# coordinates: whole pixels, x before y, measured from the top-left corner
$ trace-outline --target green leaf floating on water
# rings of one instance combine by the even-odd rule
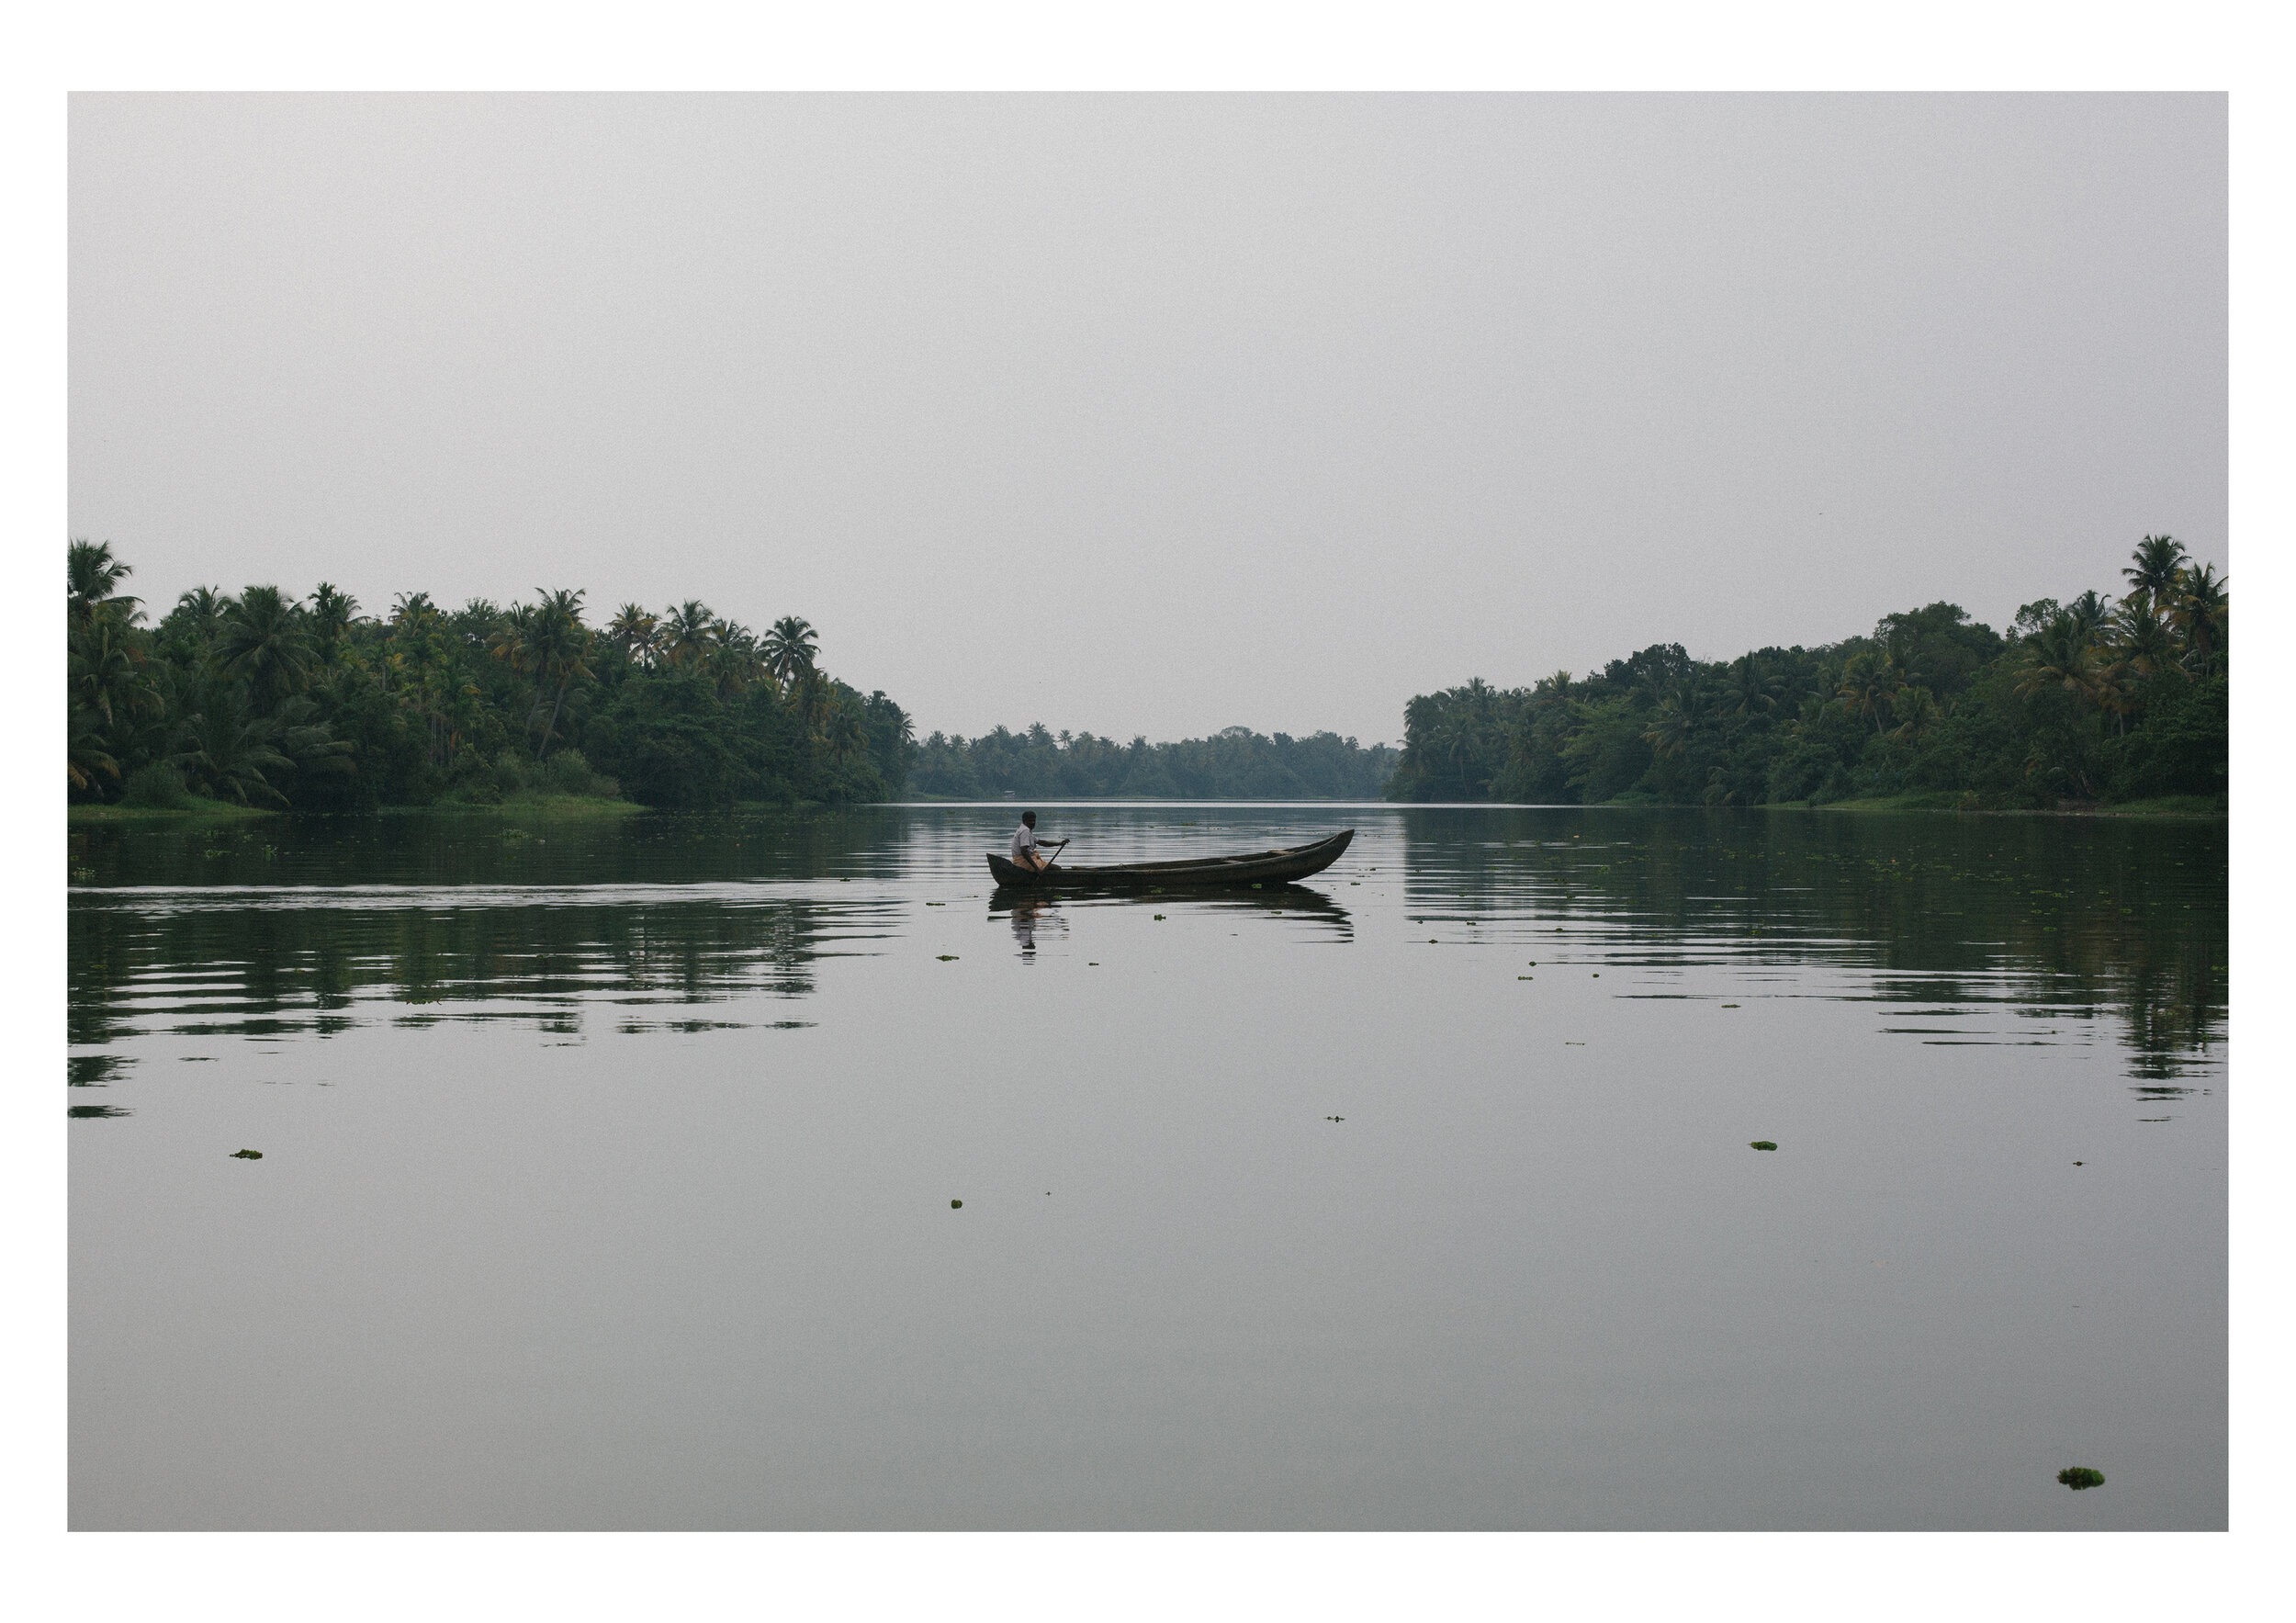
[[[1775,1151],[1778,1147],[1777,1143],[1771,1141],[1751,1141],[1750,1146],[1758,1151]]]
[[[2069,1488],[2077,1491],[2102,1485],[2106,1479],[2102,1472],[2091,1468],[2075,1467],[2059,1471],[2056,1481]]]
[[[249,1149],[243,1148],[232,1154],[232,1158],[263,1159],[262,1153]]]
[[[961,1200],[952,1199],[951,1204],[952,1210],[957,1209],[961,1209],[962,1202]]]
[[[949,954],[938,955],[938,961],[944,962],[948,962],[958,961],[958,955]]]

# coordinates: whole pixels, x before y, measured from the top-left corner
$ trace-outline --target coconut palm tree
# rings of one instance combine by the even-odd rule
[[[189,697],[195,706],[185,714],[176,731],[176,749],[167,759],[196,793],[244,805],[285,805],[285,796],[272,779],[293,771],[294,763],[277,746],[278,718],[251,714],[239,683],[209,681]]]
[[[580,601],[584,591],[535,589],[542,601],[514,620],[506,615],[497,655],[536,681],[536,703],[529,722],[540,715],[543,693],[550,694],[549,716],[543,722],[535,753],[538,762],[546,756],[571,683],[592,677],[587,659],[592,633],[582,624]]]
[[[178,624],[188,632],[198,648],[204,652],[210,648],[225,620],[237,607],[219,587],[201,586],[181,592],[167,621]]]
[[[306,687],[317,659],[298,601],[286,597],[277,586],[248,586],[219,631],[212,651],[219,671],[246,681],[258,715],[271,715],[286,698]]]
[[[2080,615],[2069,609],[2061,612],[2034,633],[2025,647],[2014,689],[2026,697],[2054,688],[2082,697],[2094,698],[2100,674],[2093,642],[2084,629]]]
[[[2212,675],[2229,617],[2228,579],[2216,577],[2212,564],[2190,565],[2179,574],[2168,605],[2168,618],[2186,643],[2186,658],[2197,675]]]
[[[74,629],[68,639],[67,671],[69,699],[109,728],[133,713],[152,709],[159,701],[145,674],[145,656],[129,627],[110,614],[98,614]]]
[[[705,603],[694,599],[667,609],[660,626],[660,639],[663,659],[673,667],[682,669],[697,666],[703,661],[713,642],[717,619]]]
[[[2122,571],[2130,583],[2132,595],[2140,592],[2145,594],[2147,605],[2165,604],[2171,594],[2178,574],[2187,560],[2184,546],[2167,535],[2144,536],[2132,554],[2133,564]]]
[[[68,780],[73,790],[94,790],[98,779],[120,777],[116,750],[131,741],[138,719],[159,713],[164,704],[148,669],[142,635],[129,624],[129,612],[115,598],[91,600],[69,613],[67,623],[67,692]]]
[[[832,748],[841,758],[857,758],[866,755],[869,742],[865,721],[850,704],[838,703],[827,735]]]
[[[83,540],[71,541],[68,550],[70,605],[74,612],[84,614],[100,603],[115,603],[130,623],[141,617],[139,599],[119,593],[118,585],[133,571],[131,567],[113,558],[110,543],[92,544]]]
[[[1642,736],[1660,757],[1671,757],[1688,749],[1706,722],[1706,695],[1694,678],[1677,678],[1668,686]]]
[[[771,674],[757,636],[740,624],[721,619],[713,625],[710,646],[700,666],[711,681],[715,693],[722,701],[737,698],[760,680],[771,681]]]
[[[626,656],[645,669],[651,669],[658,648],[658,634],[659,624],[656,616],[634,603],[625,602],[618,610],[604,632],[605,639],[622,649]]]
[[[359,607],[356,600],[328,582],[321,580],[314,590],[309,619],[321,666],[332,666],[336,663],[344,636]]]
[[[1896,664],[1884,654],[1860,652],[1845,663],[1836,696],[1851,712],[1872,719],[1878,737],[1884,732],[1882,716],[1890,710],[1896,696],[1905,686]]]
[[[1775,709],[1781,682],[1764,661],[1750,652],[1729,665],[1724,685],[1722,707],[1726,713],[1745,716],[1766,714]]]
[[[349,740],[333,738],[327,724],[319,718],[317,704],[306,693],[290,697],[276,715],[269,719],[271,742],[301,773],[344,773],[352,771],[354,746]]]
[[[95,790],[102,778],[117,782],[121,774],[117,760],[105,746],[107,741],[96,717],[79,704],[68,706],[68,783],[72,790],[85,792]]]
[[[2112,662],[2141,678],[2151,678],[2174,660],[2170,628],[2156,610],[2149,589],[2141,588],[2126,594],[2110,620],[2102,649]]]
[[[1898,723],[1892,736],[1910,740],[1937,722],[1942,713],[1930,689],[1927,685],[1914,684],[1907,687],[1894,696],[1892,703],[1893,715]]]
[[[535,605],[515,603],[501,613],[486,641],[490,655],[523,674],[532,671],[528,645],[534,633],[536,612]]]
[[[2090,650],[2094,668],[2089,689],[2098,704],[2113,716],[2115,735],[2125,733],[2128,719],[2144,709],[2146,686],[2165,670],[2181,670],[2175,662],[2172,631],[2154,605],[2150,592],[2140,587],[2125,595]]]
[[[2063,612],[2069,616],[2075,632],[2084,643],[2094,642],[2102,632],[2112,613],[2112,599],[2101,595],[2092,589],[2085,592],[2066,603]]]
[[[774,622],[762,642],[766,664],[785,691],[815,669],[816,659],[816,633],[805,619],[795,616],[784,616]]]
[[[457,716],[467,720],[478,701],[478,688],[463,674],[456,658],[455,635],[447,617],[424,592],[400,593],[389,616],[389,634],[377,672],[381,684],[401,709],[421,720],[426,736],[426,761],[441,772],[449,767],[461,738]]]

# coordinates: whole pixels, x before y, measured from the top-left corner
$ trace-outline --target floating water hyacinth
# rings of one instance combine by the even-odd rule
[[[2060,1471],[2056,1480],[2075,1492],[2102,1485],[2106,1479],[2103,1473],[2091,1468],[2077,1467]]]
[[[249,1149],[244,1148],[232,1153],[231,1158],[259,1159],[263,1157],[262,1153]]]
[[[1775,1151],[1779,1147],[1774,1141],[1751,1141],[1750,1146],[1758,1151]]]
[[[941,954],[938,956],[938,961],[944,962],[950,962],[958,961],[958,955],[951,954]]]
[[[951,1204],[952,1210],[961,1209],[962,1204],[962,1200],[952,1199]]]

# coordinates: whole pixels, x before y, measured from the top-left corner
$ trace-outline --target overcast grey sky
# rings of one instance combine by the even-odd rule
[[[580,584],[594,614],[696,596],[752,626],[794,612],[818,626],[827,668],[906,704],[922,732],[1027,724],[1169,738],[1232,725],[1397,739],[1407,697],[1478,674],[1508,686],[1674,640],[1704,659],[1856,633],[1886,611],[1946,597],[1999,626],[2023,600],[2110,586],[2140,535],[2166,530],[2226,565],[2226,117],[2222,96],[74,96],[71,130],[72,534],[113,542],[155,607],[193,584],[334,580],[377,612],[415,588],[446,603]]]

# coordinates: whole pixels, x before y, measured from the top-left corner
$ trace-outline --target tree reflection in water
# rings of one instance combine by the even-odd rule
[[[624,1031],[756,1023],[696,1017],[694,1008],[761,995],[797,1000],[814,991],[814,960],[868,932],[876,907],[858,903],[830,907],[792,895],[753,900],[625,898],[608,887],[549,905],[488,905],[437,890],[407,906],[368,894],[355,906],[316,906],[316,897],[82,897],[71,910],[69,1041],[86,1047],[158,1032],[185,1036],[326,1035],[386,1018],[407,1027],[470,1020],[525,1020],[545,1031],[575,1031],[585,1009],[605,1008]]]
[[[1424,921],[1535,916],[1552,941],[1551,956],[1660,970],[1726,962],[1793,970],[1794,995],[1862,997],[1912,1004],[1922,1024],[1890,1028],[1937,1044],[2032,1043],[2107,1014],[2123,1026],[2132,1077],[2158,1098],[2161,1085],[2221,1070],[2228,1000],[2226,824],[2217,820],[1590,808],[1481,813],[1432,809],[1406,821],[1409,911]],[[1818,991],[1806,983],[1813,964],[1856,970],[1863,985]]]

